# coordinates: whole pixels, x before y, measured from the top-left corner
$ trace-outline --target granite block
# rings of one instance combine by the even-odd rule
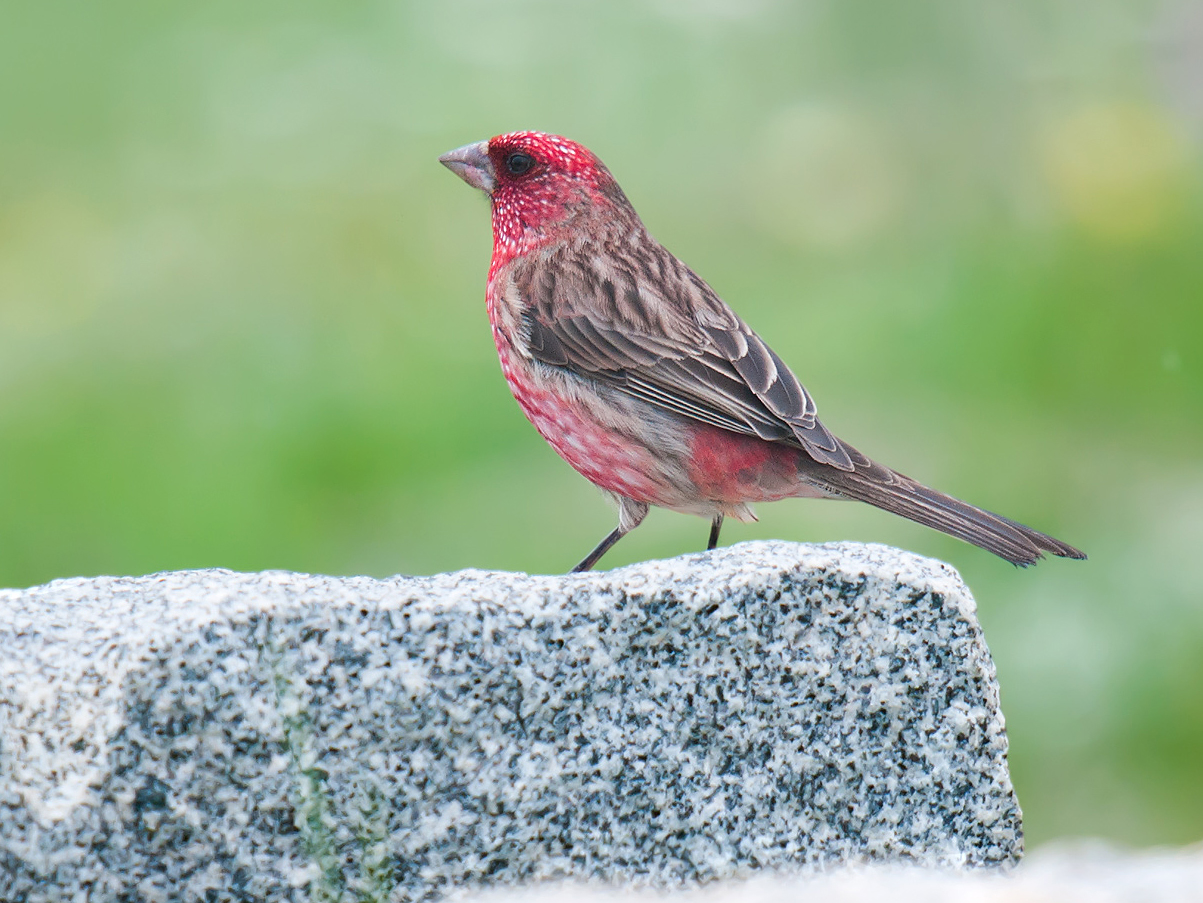
[[[995,674],[968,589],[949,566],[881,545],[758,542],[595,574],[551,576],[466,571],[429,577],[339,578],[288,573],[176,572],[136,578],[80,578],[0,593],[0,900],[425,900],[453,890],[561,878],[670,886],[752,875],[764,870],[857,861],[961,867],[1010,865],[1022,854],[1020,812],[1010,783]]]

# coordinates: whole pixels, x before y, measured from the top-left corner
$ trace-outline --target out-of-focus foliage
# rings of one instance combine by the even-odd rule
[[[1020,2],[1011,4],[634,0],[589,3],[452,1],[439,3],[7,4],[0,13],[0,585],[26,585],[62,576],[216,566],[382,574],[476,567],[562,572],[612,526],[613,512],[537,438],[508,395],[494,357],[481,298],[490,245],[487,204],[434,161],[440,151],[506,130],[539,127],[589,144],[611,166],[654,233],[709,280],[797,370],[832,428],[872,455],[936,486],[1064,537],[1092,555],[1021,573],[977,550],[862,506],[800,501],[762,507],[758,526],[728,525],[723,539],[875,540],[951,560],[974,588],[999,670],[1030,841],[1081,832],[1140,842],[1180,842],[1203,837],[1203,173],[1203,16],[1197,2]],[[707,532],[703,521],[661,512],[614,550],[607,565],[699,549]]]

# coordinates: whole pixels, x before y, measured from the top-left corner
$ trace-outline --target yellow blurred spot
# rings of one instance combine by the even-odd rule
[[[53,192],[20,200],[0,213],[0,342],[21,341],[31,336],[51,333],[87,320],[97,308],[100,298],[114,282],[112,240],[107,224],[81,199],[65,193]]]
[[[901,170],[889,152],[887,139],[872,121],[848,109],[820,106],[795,106],[780,113],[769,126],[762,143],[760,165],[749,170],[755,182],[750,193],[758,221],[772,233],[799,244],[829,250],[842,250],[876,234],[893,219],[901,205],[904,184]]]
[[[1045,135],[1043,145],[1044,170],[1054,193],[1070,217],[1086,230],[1102,238],[1122,242],[1137,241],[1159,233],[1176,219],[1187,191],[1188,155],[1186,145],[1166,115],[1154,108],[1125,102],[1092,105],[1055,124]]]

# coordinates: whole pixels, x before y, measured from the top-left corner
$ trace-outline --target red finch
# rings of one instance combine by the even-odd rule
[[[459,148],[440,157],[440,162],[491,198],[494,245],[486,292],[487,309],[504,376],[525,415],[561,457],[618,503],[619,525],[573,570],[588,571],[620,537],[636,527],[654,505],[711,519],[708,550],[716,546],[724,516],[755,520],[750,503],[796,497],[858,499],[979,546],[1017,565],[1031,565],[1046,553],[1082,559],[1084,553],[1036,530],[942,494],[873,461],[832,434],[816,417],[816,404],[784,362],[701,279],[650,235],[614,178],[593,152],[565,138],[534,132],[515,132]]]

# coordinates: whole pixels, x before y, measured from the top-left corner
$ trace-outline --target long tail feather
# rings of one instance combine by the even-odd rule
[[[1035,563],[1047,553],[1060,557],[1086,559],[1083,552],[1046,534],[1004,517],[974,506],[933,489],[872,461],[855,449],[842,443],[854,463],[855,471],[847,472],[802,461],[803,475],[807,482],[817,484],[836,496],[862,501],[974,544],[1017,565],[1026,567]]]

